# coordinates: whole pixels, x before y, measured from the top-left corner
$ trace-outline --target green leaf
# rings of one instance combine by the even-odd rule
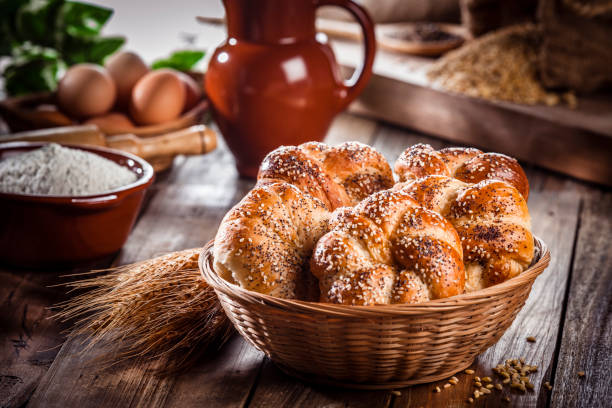
[[[63,48],[65,61],[70,65],[78,63],[89,62],[99,64],[103,64],[105,58],[118,50],[125,42],[125,38],[121,37],[82,37],[67,35],[64,40]]]
[[[61,59],[60,55],[55,49],[32,44],[31,42],[25,42],[13,48],[13,53],[12,55],[14,64],[24,64],[31,60],[40,60],[55,61]]]
[[[17,39],[21,42],[30,41],[33,43],[45,46],[55,46],[55,33],[57,29],[58,15],[64,2],[63,0],[32,0],[19,8],[16,14],[15,28],[16,28]]]
[[[15,42],[12,29],[10,25],[5,21],[0,21],[0,56],[7,56],[11,55],[13,46]]]
[[[3,11],[2,18],[7,18],[10,16],[14,16],[17,10],[21,7],[25,5],[31,1],[29,0],[0,0],[0,8]]]
[[[167,68],[171,68],[182,71],[186,71],[190,70],[204,57],[205,53],[204,51],[188,50],[175,51],[169,58],[157,60],[152,64],[152,69]]]
[[[29,2],[29,0],[0,0],[0,10],[3,10],[0,14],[0,56],[7,56],[12,54],[12,49],[15,44],[18,44],[15,24],[17,12],[20,8]]]
[[[38,46],[34,46],[29,43],[25,43],[20,47],[15,49],[12,62],[6,67],[3,73],[5,81],[5,89],[9,95],[17,95],[35,92],[51,91],[56,89],[59,78],[66,69],[66,65],[55,50]]]
[[[98,35],[102,28],[113,14],[113,10],[111,9],[90,4],[68,1],[63,6],[60,14],[61,18],[60,26],[63,31],[73,36],[93,37]]]
[[[113,13],[112,9],[75,1],[55,0],[0,0],[0,55],[11,56],[10,60],[3,72],[7,93],[12,94],[50,90],[54,90],[59,76],[68,65],[86,62],[102,64],[105,58],[119,49],[125,42],[124,37],[99,37],[100,32]]]
[[[93,42],[88,54],[90,61],[100,64],[103,64],[106,57],[114,53],[122,47],[126,41],[124,37],[116,36],[110,37],[96,38]]]

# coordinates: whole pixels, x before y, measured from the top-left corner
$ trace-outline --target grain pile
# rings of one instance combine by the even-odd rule
[[[490,100],[500,100],[529,105],[544,104],[551,106],[564,102],[573,107],[577,104],[573,93],[559,93],[547,91],[538,80],[537,69],[538,51],[541,43],[538,28],[532,24],[521,24],[496,31],[479,38],[454,51],[448,53],[428,70],[428,77],[438,86],[449,91]]]
[[[474,376],[472,383],[473,388],[472,392],[465,402],[472,404],[481,397],[487,397],[491,395],[497,394],[501,401],[507,403],[511,402],[509,395],[511,393],[518,394],[524,394],[528,391],[535,391],[536,387],[531,381],[530,375],[538,371],[538,366],[526,364],[524,358],[519,359],[506,359],[504,363],[493,367],[492,370],[498,377],[498,381],[488,376]],[[459,379],[453,375],[443,387],[437,386],[433,389],[433,393],[441,393],[446,389],[459,384]],[[552,390],[552,386],[548,381],[542,386],[548,391]],[[472,376],[476,372],[471,369],[465,369],[465,374]],[[507,385],[510,392],[504,392]]]

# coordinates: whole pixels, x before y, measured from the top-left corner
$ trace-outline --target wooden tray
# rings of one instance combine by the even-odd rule
[[[550,107],[541,105],[531,106],[469,97],[434,88],[427,78],[425,72],[435,59],[395,54],[379,51],[373,69],[374,73],[368,85],[357,101],[350,106],[349,111],[404,126],[454,142],[508,154],[530,163],[584,180],[612,186],[612,95],[579,96],[576,110],[562,105]],[[352,42],[336,40],[331,43],[340,63],[349,71],[361,63],[362,53],[358,46]]]

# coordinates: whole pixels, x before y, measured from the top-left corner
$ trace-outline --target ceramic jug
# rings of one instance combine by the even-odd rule
[[[211,103],[213,115],[230,149],[234,155],[239,173],[247,177],[255,177],[260,163],[266,154],[281,145],[294,145],[309,141],[322,141],[334,116],[345,108],[362,90],[370,77],[375,53],[375,43],[373,23],[364,9],[350,0],[223,0],[226,12],[228,39],[213,53],[205,78],[205,89]],[[338,65],[324,35],[315,32],[315,14],[317,7],[332,5],[346,8],[362,26],[364,41],[364,63],[347,82],[342,79]]]

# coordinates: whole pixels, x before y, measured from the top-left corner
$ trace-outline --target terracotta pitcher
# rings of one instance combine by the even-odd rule
[[[236,159],[239,174],[255,178],[260,161],[270,151],[281,145],[289,145],[322,140],[334,116],[345,108],[362,91],[370,76],[375,53],[375,42],[373,24],[365,10],[351,0],[224,0],[227,20],[228,39],[213,54],[205,79],[205,88],[212,105],[214,118]],[[332,51],[325,37],[315,33],[315,13],[317,8],[326,5],[340,6],[349,10],[362,27],[365,43],[365,62],[349,81],[343,81]]]

